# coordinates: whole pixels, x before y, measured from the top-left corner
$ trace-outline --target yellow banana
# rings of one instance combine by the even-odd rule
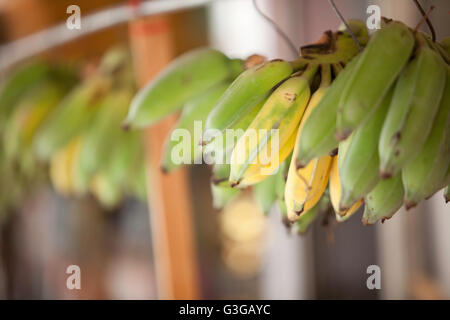
[[[79,151],[81,144],[81,139],[77,137],[72,140],[65,146],[61,149],[56,152],[51,158],[50,163],[50,178],[55,190],[65,196],[71,195],[74,190],[73,186],[72,171],[74,161]]]
[[[317,203],[322,195],[327,185],[330,166],[331,164],[331,157],[327,155],[312,160],[303,168],[297,169],[296,164],[296,159],[298,144],[304,124],[313,110],[319,103],[329,86],[331,81],[331,75],[330,66],[322,66],[322,76],[321,85],[313,95],[304,115],[301,121],[296,140],[295,148],[293,153],[293,157],[290,164],[285,191],[285,200],[289,220],[297,220],[300,214],[305,213]]]
[[[230,182],[233,186],[239,185],[248,175],[248,169],[253,164],[264,166],[263,162],[269,163],[274,166],[274,170],[278,167],[282,160],[277,160],[273,158],[279,155],[279,150],[273,150],[273,148],[279,148],[285,144],[296,130],[310,97],[310,90],[309,85],[317,69],[317,65],[311,65],[300,75],[292,76],[278,87],[271,95],[261,109],[244,134],[238,141],[232,153],[231,159]],[[277,140],[273,140],[274,134],[278,134],[278,145],[272,146],[273,142],[277,142]],[[274,171],[269,169],[269,172],[260,172],[268,176]]]
[[[338,166],[338,157],[334,156],[333,158],[329,176],[329,187],[331,202],[334,210],[336,214],[337,221],[342,222],[348,219],[353,213],[357,211],[362,204],[364,199],[361,199],[351,206],[351,208],[345,211],[339,210],[339,204],[341,196],[341,187]]]
[[[238,186],[241,188],[244,188],[258,183],[276,173],[279,168],[278,164],[270,162],[271,163],[263,165],[258,163],[256,164],[251,164],[246,171],[243,177]],[[295,141],[297,134],[296,130],[281,148],[280,148],[278,156],[278,163],[280,164],[291,154],[294,147]]]

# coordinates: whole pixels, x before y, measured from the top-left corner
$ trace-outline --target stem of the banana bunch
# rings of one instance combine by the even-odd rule
[[[306,59],[301,57],[299,57],[299,58],[293,61],[291,61],[291,64],[295,72],[296,71],[297,71],[305,69],[308,65],[312,63],[312,61]]]
[[[432,35],[432,41],[435,42],[436,40],[436,36],[434,28],[431,22],[428,17],[429,13],[435,8],[432,6],[431,6],[427,14],[421,5],[418,1],[419,0],[413,0],[413,1],[423,17],[422,21],[423,20],[425,20],[429,28]]]

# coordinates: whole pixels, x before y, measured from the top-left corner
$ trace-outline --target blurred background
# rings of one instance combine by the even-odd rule
[[[250,194],[244,193],[221,212],[213,209],[209,183],[210,169],[205,165],[195,165],[169,178],[162,175],[153,160],[160,152],[157,148],[167,130],[163,125],[144,133],[144,144],[138,147],[146,150],[147,186],[143,189],[125,181],[136,181],[136,167],[129,166],[119,190],[103,190],[104,172],[96,172],[99,177],[81,196],[64,188],[64,181],[55,177],[59,161],[52,158],[49,165],[33,160],[3,166],[0,181],[0,299],[151,299],[162,298],[245,299],[450,299],[450,234],[446,228],[450,225],[450,206],[445,204],[441,192],[407,212],[402,209],[390,220],[367,228],[361,224],[361,212],[341,225],[326,217],[319,218],[305,236],[290,233],[281,221],[280,213],[276,209],[264,216]],[[107,91],[128,90],[133,93],[173,59],[182,53],[196,47],[211,46],[232,57],[245,58],[256,53],[270,58],[293,59],[292,53],[270,24],[258,14],[251,0],[179,1],[48,0],[0,0],[0,80],[6,80],[19,68],[32,60],[10,63],[12,57],[11,45],[36,33],[66,22],[68,5],[77,4],[81,10],[81,30],[62,30],[67,34],[84,32],[83,17],[116,6],[124,6],[133,13],[144,2],[154,2],[158,8],[176,9],[188,3],[194,7],[144,18],[136,11],[136,19],[86,35],[39,53],[36,58],[70,69],[70,76],[64,75],[67,92],[84,85],[94,78],[112,78]],[[337,28],[341,23],[326,0],[257,0],[259,7],[279,25],[298,47],[316,41],[324,31]],[[334,0],[345,18],[368,19],[367,7],[372,4],[380,5],[382,16],[401,20],[413,28],[420,20],[420,15],[412,0]],[[423,7],[436,6],[429,16],[436,30],[438,40],[448,35],[450,4],[447,0],[421,0]],[[81,271],[81,290],[69,290],[66,286],[68,265],[78,265]],[[381,289],[369,290],[366,283],[369,265],[379,265],[381,272]],[[109,69],[105,67],[108,53],[118,47],[129,48],[131,54]],[[105,15],[98,25],[115,19],[115,15]],[[1,145],[3,155],[9,150],[4,140]],[[144,159],[144,154],[138,152],[131,159]],[[2,135],[9,128],[0,121]],[[16,53],[27,56],[25,46]]]

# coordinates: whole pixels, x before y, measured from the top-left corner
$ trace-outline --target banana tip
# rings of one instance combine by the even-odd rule
[[[333,157],[337,155],[338,155],[338,148],[336,148],[331,151],[329,153],[330,156]]]
[[[125,122],[121,124],[121,129],[125,131],[129,131],[131,129],[131,125],[128,123]]]
[[[347,139],[350,135],[351,134],[351,130],[344,130],[340,131],[337,131],[335,134],[335,136],[338,141],[342,141]]]
[[[387,171],[382,170],[379,173],[379,177],[380,175],[381,179],[385,180],[383,179],[389,179],[393,177],[393,174],[392,173]]]
[[[238,186],[240,184],[241,180],[237,180],[239,181],[232,181],[230,182],[230,186],[233,188]]]
[[[361,221],[363,222],[361,223],[365,226],[369,226],[373,224],[369,223],[368,219],[364,217],[363,217]]]
[[[163,174],[168,174],[169,172],[168,168],[164,167],[166,166],[161,166],[160,169]]]
[[[405,201],[405,204],[404,202],[406,210],[408,210],[416,206],[417,204],[416,202],[410,201]]]
[[[450,197],[446,196],[445,197],[445,201],[447,204],[450,200]]]
[[[297,159],[295,163],[296,168],[297,170],[301,169],[305,167],[305,165],[301,160]]]

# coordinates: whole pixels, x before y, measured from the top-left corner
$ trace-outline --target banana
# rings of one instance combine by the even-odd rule
[[[334,149],[338,147],[338,141],[335,136],[336,124],[337,107],[345,85],[350,77],[360,58],[360,55],[358,55],[346,65],[326,91],[316,108],[312,111],[309,117],[304,121],[304,125],[298,144],[296,156],[296,163],[297,167],[301,167],[305,166],[313,159],[326,155]]]
[[[112,183],[101,173],[96,173],[91,182],[90,189],[93,194],[97,199],[102,206],[107,209],[111,209],[117,206],[120,202],[122,198],[122,195],[120,187]]]
[[[242,71],[243,65],[242,61],[238,60],[231,60],[222,53],[216,50],[209,48],[201,48],[186,53],[176,59],[161,73],[153,80],[142,89],[140,90],[131,103],[129,112],[123,123],[123,128],[142,128],[153,124],[166,116],[182,107],[185,103],[207,91],[209,89],[227,80],[235,79],[233,78]]]
[[[215,160],[214,162],[223,162],[221,163],[229,162],[229,156],[232,152],[236,144],[259,112],[260,110],[267,100],[266,98],[251,108],[252,109],[234,124],[230,127],[216,135],[208,142],[204,141],[199,141],[203,146],[203,152],[206,156]]]
[[[350,29],[353,33],[361,45],[366,45],[369,39],[369,32],[368,30],[365,22],[361,20],[355,19],[348,19],[346,22]],[[346,24],[341,24],[338,29],[338,30],[347,34],[348,34],[348,31],[345,25]]]
[[[65,196],[73,195],[74,190],[73,186],[72,173],[73,164],[79,151],[81,140],[77,137],[70,141],[67,145],[53,154],[50,160],[50,177],[52,184],[56,191]]]
[[[385,180],[380,180],[373,190],[366,195],[364,199],[365,205],[362,221],[364,225],[370,225],[375,223],[380,219],[389,219],[402,207],[404,192],[401,175],[400,173],[393,177]]]
[[[322,196],[317,204],[307,212],[301,215],[292,225],[293,230],[300,234],[300,235],[304,235],[308,230],[321,213],[325,212],[330,209],[330,193],[326,189]]]
[[[297,220],[300,215],[307,212],[310,209],[318,202],[326,187],[328,182],[331,158],[328,154],[320,158],[314,159],[305,167],[297,171],[292,164],[288,174],[286,185],[285,200],[288,211],[288,218],[293,221]]]
[[[429,197],[443,187],[442,183],[450,164],[450,76],[447,76],[447,82],[437,115],[436,116],[427,140],[417,156],[402,169],[402,177],[405,193],[404,200],[406,209],[408,209],[416,205],[422,200]]]
[[[110,88],[111,79],[99,76],[87,80],[73,90],[67,95],[48,119],[44,123],[36,134],[36,138],[32,144],[38,156],[43,159],[49,159],[52,154],[63,146],[89,126],[90,121],[94,118],[105,95]]]
[[[127,114],[129,104],[132,98],[132,91],[124,89],[119,89],[109,93],[103,100],[91,123],[83,134],[84,138],[81,150],[80,159],[81,170],[91,176],[101,168],[111,155],[112,151],[116,145],[118,137],[123,132],[120,128],[120,124],[123,118]]]
[[[264,167],[262,157],[268,157],[267,162],[271,164],[275,170],[284,159],[279,159],[278,163],[272,156],[274,151],[278,157],[281,149],[297,129],[299,123],[310,97],[310,90],[309,85],[317,70],[317,65],[311,65],[300,75],[291,77],[281,84],[270,96],[244,134],[237,143],[231,155],[231,160],[230,183],[234,186],[240,185],[244,180],[248,183],[249,172],[253,172],[252,165]],[[273,150],[272,141],[273,132],[277,132],[278,144],[278,150]],[[270,175],[273,171],[269,170],[265,175]],[[291,152],[288,149],[286,156]],[[260,174],[264,175],[263,170]]]
[[[143,150],[142,135],[140,131],[135,131],[131,132],[121,132],[117,139],[117,143],[110,156],[100,169],[101,172],[112,185],[118,186],[135,185],[129,182],[130,179],[134,179],[135,173],[141,175],[143,170],[145,172],[145,158]],[[146,184],[142,180],[137,183]],[[135,169],[139,167],[139,171]]]
[[[281,147],[277,151],[279,152],[277,161],[271,161],[267,164],[255,163],[249,165],[238,184],[230,183],[231,186],[234,187],[244,188],[255,184],[260,182],[274,174],[278,173],[279,165],[285,161],[292,152],[295,142],[297,134],[297,129]]]
[[[346,148],[339,148],[339,171],[340,181],[342,188],[342,193],[339,206],[343,211],[347,210],[354,204],[364,197],[370,190],[374,188],[380,178],[378,173],[379,169],[379,163],[378,146],[381,129],[392,99],[392,88],[386,95],[380,105],[371,117],[364,122],[361,126],[354,131],[348,139],[342,142],[340,146],[344,144]]]
[[[444,198],[447,204],[450,200],[450,187],[448,184],[446,188],[445,186],[444,193]]]
[[[331,163],[331,157],[327,155],[311,160],[306,166],[300,169],[296,166],[298,162],[296,156],[298,153],[299,139],[301,139],[303,130],[306,122],[314,110],[319,104],[329,87],[331,79],[330,69],[328,65],[322,65],[321,70],[321,85],[313,95],[308,105],[299,127],[296,139],[296,144],[293,152],[293,156],[290,164],[286,183],[285,194],[285,199],[289,220],[297,220],[301,214],[305,214],[310,209],[316,205],[323,193],[328,182],[329,171]]]
[[[423,44],[418,49],[415,57],[402,73],[397,82],[391,104],[382,129],[379,145],[380,165],[380,175],[384,178],[396,175],[407,162],[413,160],[418,154],[424,145],[432,127],[444,89],[446,78],[450,79],[448,71],[438,54]]]
[[[33,61],[22,66],[12,74],[8,76],[1,86],[0,93],[0,132],[17,104],[22,98],[25,95],[43,82],[51,80],[61,80],[60,82],[69,87],[75,83],[77,79],[73,69],[63,66],[49,64],[41,61]]]
[[[34,135],[41,125],[58,104],[68,90],[52,81],[44,81],[39,84],[32,88],[15,108],[15,110],[8,121],[6,125],[3,139],[5,151],[5,156],[11,159],[18,158],[27,151],[33,140]]]
[[[195,122],[199,123],[203,125],[208,114],[218,100],[226,89],[229,84],[225,82],[218,85],[210,89],[199,97],[187,102],[183,109],[179,120],[172,131],[166,139],[164,149],[162,160],[161,167],[164,172],[170,172],[180,167],[184,164],[195,164],[202,156],[202,149],[199,144],[200,136],[195,136]],[[182,154],[178,154],[179,158],[184,160],[183,163],[175,163],[173,153],[180,149]],[[185,151],[189,152],[186,156],[184,153]]]
[[[213,175],[211,179],[211,192],[213,199],[213,207],[219,210],[223,209],[226,205],[229,202],[233,199],[239,194],[240,190],[235,188],[231,187],[228,182],[228,178],[230,173],[230,165],[225,163],[226,164],[213,164]]]
[[[281,216],[283,224],[288,228],[290,228],[291,224],[288,220],[287,215],[287,210],[284,197],[286,183],[289,167],[292,157],[292,151],[285,160],[281,164],[279,168],[281,174],[275,174],[276,179],[275,183],[275,193],[276,199],[275,203],[280,211]]]
[[[231,188],[230,186],[217,185],[213,183],[210,184],[211,188],[211,192],[213,200],[213,205],[214,209],[218,210],[222,210],[225,206],[239,194],[239,190],[235,188]]]
[[[253,194],[256,201],[260,206],[263,213],[268,214],[276,201],[277,195],[276,188],[276,184],[278,180],[283,174],[283,170],[278,170],[277,173],[270,176],[262,181],[258,183],[253,186]]]
[[[202,140],[208,142],[212,137],[208,135],[212,129],[222,131],[229,128],[247,114],[256,105],[267,97],[275,86],[294,72],[293,65],[289,62],[281,60],[273,60],[253,67],[243,72],[233,81],[207,117],[204,134]]]
[[[362,204],[364,199],[360,199],[355,203],[347,210],[342,210],[339,205],[341,198],[341,188],[340,175],[338,167],[338,156],[334,156],[333,158],[329,176],[329,191],[330,195],[331,203],[336,215],[336,219],[340,222],[347,220],[353,213],[357,211]]]
[[[368,119],[379,105],[382,99],[408,61],[414,46],[414,37],[410,30],[403,23],[394,21],[386,24],[373,35],[362,53],[360,58],[345,86],[338,107],[336,130],[336,135],[339,140],[343,140],[366,119]]]

